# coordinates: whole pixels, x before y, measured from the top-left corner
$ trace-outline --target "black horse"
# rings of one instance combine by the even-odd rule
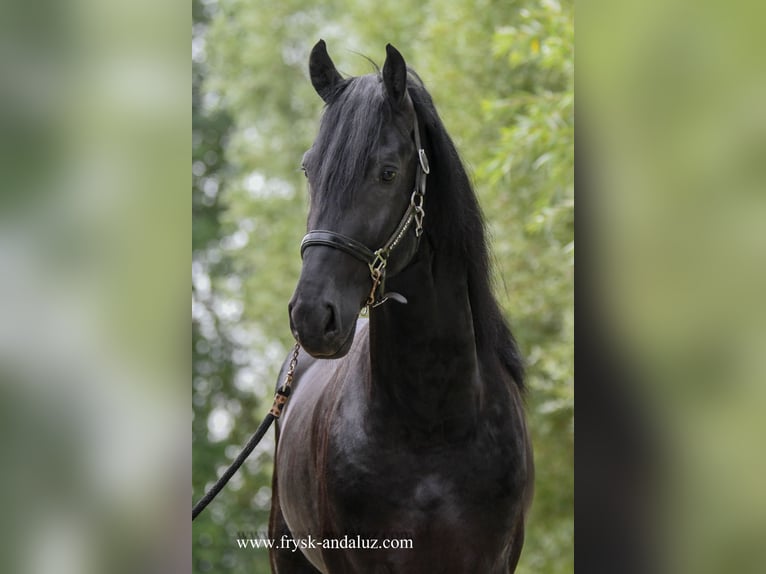
[[[278,425],[269,533],[279,547],[271,551],[272,570],[281,574],[312,573],[513,573],[523,545],[525,516],[532,494],[532,456],[522,406],[522,360],[491,290],[487,247],[480,207],[457,153],[420,79],[390,44],[382,72],[353,78],[340,77],[321,40],[310,55],[312,85],[327,104],[316,141],[302,159],[310,190],[309,232],[301,246],[304,267],[289,307],[291,329],[304,350],[298,363],[291,399]],[[369,308],[369,320],[357,318],[364,307]]]

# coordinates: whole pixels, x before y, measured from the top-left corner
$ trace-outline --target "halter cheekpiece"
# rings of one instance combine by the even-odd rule
[[[414,138],[418,156],[418,167],[416,173],[415,187],[410,198],[410,203],[396,227],[383,246],[374,251],[355,239],[330,230],[312,230],[305,235],[301,242],[300,250],[302,258],[306,248],[310,246],[326,246],[341,250],[368,265],[372,282],[372,286],[365,305],[366,309],[379,306],[390,298],[406,303],[405,298],[398,294],[385,293],[385,283],[387,262],[391,253],[398,245],[411,225],[415,221],[415,234],[418,242],[423,232],[423,222],[425,214],[424,203],[426,188],[426,176],[431,172],[426,153],[422,146],[417,114],[414,115]]]

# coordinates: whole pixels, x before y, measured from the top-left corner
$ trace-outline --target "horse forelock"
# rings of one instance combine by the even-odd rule
[[[312,199],[317,202],[318,209],[336,211],[351,208],[355,187],[363,178],[367,164],[379,140],[384,125],[390,118],[390,108],[386,103],[384,90],[378,75],[372,74],[346,80],[343,86],[334,92],[321,119],[319,132],[312,148],[314,165],[308,167],[315,170],[315,195]]]

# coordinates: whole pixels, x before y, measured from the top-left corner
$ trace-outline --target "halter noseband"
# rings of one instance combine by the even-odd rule
[[[307,247],[316,245],[330,247],[341,250],[368,265],[372,282],[372,286],[366,304],[366,308],[379,306],[391,296],[403,302],[407,301],[402,297],[384,293],[387,262],[392,251],[397,247],[414,220],[415,224],[415,234],[418,242],[423,232],[424,204],[426,189],[426,177],[431,171],[425,151],[422,146],[417,114],[414,116],[414,138],[418,156],[415,186],[410,199],[410,203],[392,234],[382,247],[373,251],[359,241],[336,232],[328,230],[314,230],[307,233],[302,240],[300,248],[301,258]]]

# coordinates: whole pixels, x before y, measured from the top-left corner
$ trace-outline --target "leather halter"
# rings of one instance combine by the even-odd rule
[[[398,294],[384,292],[387,262],[391,253],[398,245],[414,220],[415,222],[415,233],[418,243],[423,232],[424,204],[426,189],[426,177],[431,171],[425,151],[422,146],[417,114],[414,115],[414,138],[418,156],[418,168],[416,172],[415,186],[410,199],[410,203],[396,227],[383,246],[374,251],[355,239],[330,230],[312,230],[305,235],[301,242],[300,250],[302,258],[306,248],[313,246],[324,246],[338,249],[367,264],[370,270],[372,285],[366,304],[366,308],[379,306],[390,297],[406,304],[406,299]]]

